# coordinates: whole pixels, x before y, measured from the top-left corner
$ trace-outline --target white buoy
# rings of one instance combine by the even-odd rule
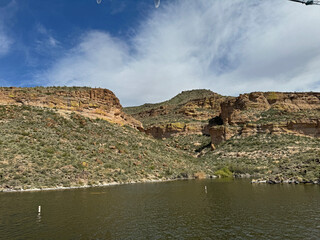
[[[38,213],[40,216],[41,212],[41,206],[38,206]]]
[[[205,192],[207,195],[207,186],[205,186]]]

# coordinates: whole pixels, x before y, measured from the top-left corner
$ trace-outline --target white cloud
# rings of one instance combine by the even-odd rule
[[[0,29],[0,57],[6,55],[9,51],[13,41],[2,31]]]
[[[14,41],[13,40],[13,39],[9,37],[5,21],[6,19],[8,22],[8,15],[9,17],[12,11],[12,8],[14,8],[15,3],[14,1],[6,0],[4,1],[0,1],[0,57],[2,57],[6,55],[10,50]]]
[[[53,37],[51,32],[45,28],[42,24],[38,23],[36,26],[36,29],[39,34],[40,32],[41,40],[38,39],[38,44],[43,46],[42,47],[42,48],[55,47],[57,47],[59,45],[59,41]]]
[[[136,31],[136,35],[127,41],[114,38],[105,32],[93,31],[88,32],[79,40],[79,44],[62,57],[47,71],[37,76],[39,80],[47,79],[50,85],[79,85],[103,87],[111,89],[120,98],[122,105],[132,105],[165,100],[186,89],[203,88],[208,88],[216,92],[228,95],[235,95],[242,92],[275,90],[284,91],[320,91],[320,28],[316,28],[316,23],[320,21],[319,8],[279,0],[259,1],[235,0],[231,1],[211,0],[177,0],[162,4],[158,10],[151,13]]]
[[[59,41],[53,37],[52,33],[41,24],[39,22],[36,26],[36,32],[39,34],[37,34],[35,43],[36,43],[35,49],[38,53],[47,52],[59,46]]]

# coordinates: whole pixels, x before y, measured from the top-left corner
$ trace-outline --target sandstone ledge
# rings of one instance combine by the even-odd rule
[[[116,124],[125,125],[129,125],[136,128],[142,128],[142,124],[137,120],[123,112],[119,99],[115,96],[113,92],[107,89],[98,88],[76,87],[40,87],[32,88],[0,87],[0,105],[24,105],[49,108],[58,110],[62,114],[70,112],[76,112],[90,118],[100,118]]]

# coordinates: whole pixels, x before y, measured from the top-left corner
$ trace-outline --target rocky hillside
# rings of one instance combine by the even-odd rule
[[[320,93],[303,93],[255,92],[248,94],[243,94],[236,98],[230,99],[221,104],[221,112],[219,116],[222,124],[216,124],[209,129],[213,144],[218,144],[235,136],[247,137],[258,134],[289,134],[316,137],[320,137]]]
[[[0,191],[40,188],[98,185],[114,183],[142,182],[147,181],[191,177],[205,176],[213,173],[213,169],[199,162],[184,152],[170,146],[127,125],[123,126],[111,123],[100,118],[96,119],[84,117],[77,112],[60,114],[58,110],[47,108],[22,105],[22,106],[7,105],[0,107]]]
[[[142,122],[146,133],[158,138],[170,137],[170,136],[182,134],[209,134],[207,121],[215,116],[220,114],[221,110],[220,104],[231,97],[222,96],[209,90],[192,90],[190,91],[185,91],[167,101],[155,104],[145,104],[141,106],[124,108],[124,111]]]
[[[255,92],[248,94],[242,94],[238,97],[225,97],[212,92],[209,90],[193,90],[183,92],[168,101],[156,104],[147,104],[137,107],[124,108],[124,111],[143,123],[145,132],[157,138],[165,138],[180,135],[200,134],[211,135],[213,147],[218,144],[235,136],[247,137],[259,133],[307,135],[305,136],[320,137],[320,93],[291,93],[269,92]]]
[[[265,120],[269,122],[276,122],[287,120],[283,117],[302,118],[317,118],[320,110],[320,93],[308,92],[310,93],[292,93],[270,92],[255,92],[248,94],[241,94],[239,97],[230,99],[221,104],[221,117],[226,124],[233,125],[237,125],[249,122],[256,122]],[[270,113],[270,116],[262,115],[267,111],[271,109],[287,114],[282,114],[278,115]]]
[[[58,110],[61,114],[75,112],[81,113],[81,115],[91,118],[101,118],[117,124],[133,126],[137,128],[143,127],[140,122],[123,112],[118,98],[110,90],[97,88],[70,87],[72,88],[64,87],[50,87],[46,88],[42,87],[30,88],[18,88],[12,87],[8,88],[0,87],[0,105],[16,105],[20,106],[23,105],[49,108]]]
[[[269,92],[256,92],[248,94],[243,94],[238,97],[224,97],[207,90],[195,90],[180,93],[177,97],[163,103],[145,105],[124,110],[129,113],[133,110],[133,115],[140,118],[146,127],[146,133],[163,139],[168,145],[183,151],[203,162],[210,162],[210,166],[216,169],[227,167],[237,176],[260,176],[265,178],[280,179],[296,178],[302,181],[320,178],[320,93],[291,93]],[[198,114],[186,114],[180,109],[185,109],[185,106],[192,106],[190,111]],[[160,109],[165,110],[168,104],[173,111],[166,111],[159,113]],[[201,112],[206,113],[201,120],[197,119]],[[183,99],[183,101],[171,101],[175,99]],[[158,119],[163,125],[153,120]],[[192,128],[194,123],[198,128]]]
[[[320,182],[320,142],[319,131],[320,109],[320,93],[291,93],[259,92],[241,95],[237,97],[225,97],[207,90],[195,90],[183,92],[170,100],[157,104],[146,104],[140,107],[122,108],[117,98],[111,91],[104,89],[53,87],[47,88],[0,88],[0,190],[96,185],[182,178],[202,178],[215,175],[220,176],[248,176],[280,181],[289,179],[301,182]]]

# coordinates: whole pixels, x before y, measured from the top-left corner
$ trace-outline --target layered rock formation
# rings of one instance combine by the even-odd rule
[[[156,104],[147,104],[137,107],[132,107],[124,109],[126,112],[142,122],[144,124],[145,132],[150,135],[154,136],[156,138],[165,138],[177,135],[196,134],[209,134],[208,125],[208,121],[215,116],[220,114],[221,110],[220,104],[229,98],[215,93],[209,90],[192,90],[182,92],[170,100]]]
[[[142,124],[137,120],[123,112],[119,99],[115,96],[113,92],[107,89],[96,88],[64,87],[51,87],[45,88],[41,87],[33,88],[17,88],[13,87],[7,88],[2,87],[0,90],[0,105],[25,105],[50,108],[55,109],[62,114],[69,112],[77,112],[87,117],[94,118],[101,118],[111,122],[123,125],[123,124],[132,126],[138,128],[142,128]]]
[[[221,104],[221,109],[220,118],[223,126],[210,126],[209,132],[210,132],[212,143],[216,145],[234,136],[246,137],[261,133],[266,134],[286,134],[305,135],[313,137],[320,137],[320,93],[291,93],[269,92],[255,92],[248,94],[242,94],[236,98],[230,98]]]
[[[269,92],[255,92],[248,94],[242,94],[236,98],[231,98],[221,104],[221,117],[224,123],[231,125],[237,125],[242,124],[248,122],[253,122],[258,120],[261,118],[260,113],[273,108],[285,112],[289,112],[289,113],[302,111],[307,110],[313,110],[320,111],[320,93],[291,93]]]
[[[204,134],[209,135],[209,131],[208,124],[204,123],[189,123],[191,124],[180,122],[175,122],[171,123],[160,125],[153,126],[149,127],[144,130],[145,133],[159,139],[164,138],[166,138],[178,135],[197,134]]]
[[[266,134],[286,134],[305,135],[313,137],[320,137],[320,93],[291,93],[269,92],[255,92],[247,94],[242,94],[238,97],[225,97],[207,90],[198,90],[186,91],[167,101],[156,104],[146,104],[142,106],[123,109],[117,97],[110,90],[97,88],[65,87],[56,87],[18,88],[13,87],[9,88],[0,88],[0,105],[26,105],[56,109],[59,113],[64,114],[68,112],[77,112],[87,117],[94,118],[101,118],[122,125],[129,125],[157,138],[166,138],[178,135],[199,134],[210,135],[214,146],[235,136],[246,137],[261,133]]]

